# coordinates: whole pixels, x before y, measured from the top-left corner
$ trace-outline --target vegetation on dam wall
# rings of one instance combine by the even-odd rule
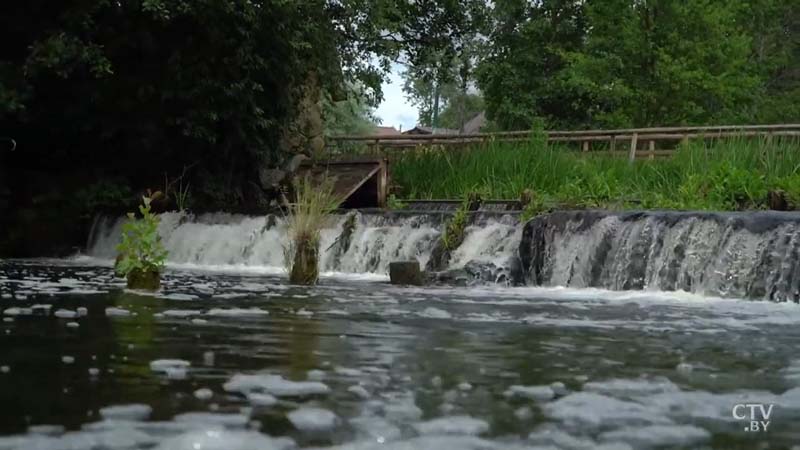
[[[700,210],[794,209],[800,206],[800,143],[797,139],[743,140],[734,139],[710,144],[699,142],[682,145],[670,158],[638,161],[629,164],[628,159],[580,153],[539,140],[522,143],[494,143],[462,150],[431,149],[424,151],[403,153],[392,164],[393,182],[399,186],[401,198],[422,199],[462,198],[469,193],[477,192],[487,199],[518,199],[526,189],[533,192],[530,208],[541,210],[557,208],[599,208],[622,209],[634,208]]]

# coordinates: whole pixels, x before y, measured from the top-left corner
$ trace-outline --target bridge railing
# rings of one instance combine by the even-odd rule
[[[775,124],[771,125],[744,125],[637,128],[602,130],[557,131],[543,131],[547,142],[578,143],[577,149],[584,152],[595,151],[624,155],[631,159],[646,157],[667,156],[672,153],[679,143],[694,140],[709,140],[731,138],[743,138],[800,137],[800,124]],[[333,151],[359,147],[367,153],[381,153],[414,149],[430,146],[437,146],[457,148],[495,142],[521,142],[531,139],[533,131],[513,131],[507,132],[443,135],[415,135],[369,136],[360,135],[338,136],[328,138]]]

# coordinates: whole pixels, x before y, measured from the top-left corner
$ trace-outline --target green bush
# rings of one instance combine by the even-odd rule
[[[134,213],[128,213],[129,220],[123,225],[122,240],[117,249],[119,256],[115,269],[118,274],[126,277],[132,272],[137,271],[141,273],[156,272],[162,272],[166,261],[167,253],[162,244],[158,231],[159,218],[151,212],[151,204],[152,198],[145,196],[143,200],[143,204],[138,207],[142,217],[137,219]]]

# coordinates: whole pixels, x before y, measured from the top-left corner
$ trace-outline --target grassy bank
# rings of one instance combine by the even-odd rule
[[[465,150],[429,150],[401,155],[392,162],[392,181],[400,187],[399,197],[408,199],[463,198],[468,192],[479,192],[484,198],[517,199],[523,190],[531,189],[540,207],[586,207],[727,210],[762,209],[767,207],[768,191],[784,190],[787,199],[800,207],[800,141],[796,139],[748,140],[733,139],[712,144],[692,143],[680,147],[671,159],[639,160],[630,165],[626,159],[599,155],[587,156],[539,141],[519,143],[497,143]]]

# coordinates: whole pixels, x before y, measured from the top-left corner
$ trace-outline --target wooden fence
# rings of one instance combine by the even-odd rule
[[[679,143],[694,140],[709,140],[729,138],[761,138],[768,139],[774,137],[800,137],[800,124],[777,124],[773,125],[676,127],[641,128],[601,130],[563,131],[549,131],[543,132],[548,142],[574,143],[581,152],[598,151],[626,156],[631,160],[638,158],[651,158],[669,156]],[[345,136],[329,137],[329,143],[333,152],[344,152],[348,149],[359,148],[367,153],[376,154],[413,149],[425,146],[439,146],[459,148],[494,142],[515,142],[528,141],[531,137],[531,131],[514,131],[508,132],[449,135]]]

